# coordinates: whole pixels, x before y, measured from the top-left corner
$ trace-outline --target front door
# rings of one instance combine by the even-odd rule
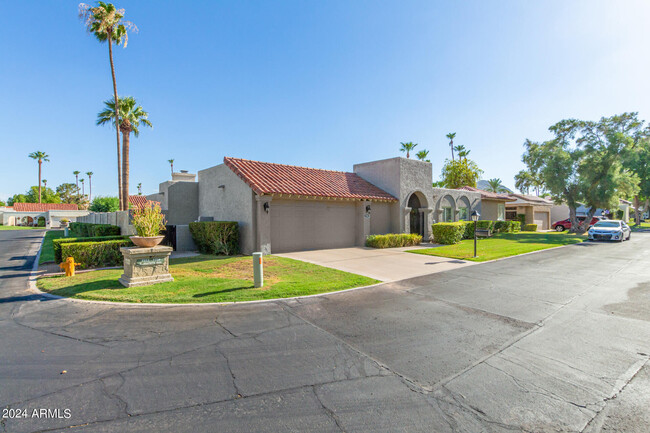
[[[421,205],[420,201],[416,195],[412,194],[408,202],[408,207],[411,207],[410,214],[410,234],[416,234],[423,235],[423,226],[421,221],[422,215],[420,211]]]

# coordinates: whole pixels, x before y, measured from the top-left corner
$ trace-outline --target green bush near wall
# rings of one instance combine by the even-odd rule
[[[512,233],[520,231],[521,222],[517,221],[494,221],[494,232],[501,233]]]
[[[527,224],[523,226],[522,231],[537,231],[537,224]]]
[[[518,221],[519,219],[520,225],[521,227],[525,226],[526,222],[526,215],[524,214],[518,214],[517,217]]]
[[[482,230],[489,230],[494,231],[494,226],[496,221],[488,220],[480,220],[478,221],[477,222],[477,229]]]
[[[459,221],[465,225],[464,230],[463,239],[472,239],[474,235],[474,222],[472,221]]]
[[[77,243],[98,242],[120,240],[126,240],[130,242],[129,238],[125,236],[105,236],[103,237],[88,237],[70,238],[72,237],[65,238],[53,239],[52,242],[54,254],[54,259],[56,263],[61,263],[63,259],[62,254],[62,250],[61,245],[69,243]]]
[[[434,242],[441,244],[455,244],[461,241],[465,235],[467,226],[466,222],[463,221],[459,222],[447,222],[437,223],[432,225],[432,233]]]
[[[132,246],[131,240],[112,240],[101,242],[89,242],[63,243],[61,246],[61,253],[62,257],[73,257],[75,262],[80,264],[81,268],[93,268],[100,267],[119,266],[123,265],[123,256],[119,248],[123,247]]]
[[[207,222],[194,222],[189,224],[190,233],[200,252],[207,254],[226,255],[235,255],[239,253],[239,227],[237,222],[227,221],[211,221]]]
[[[421,244],[422,236],[415,234],[386,234],[384,235],[371,235],[366,238],[366,246],[374,248],[388,248],[412,246]]]
[[[98,224],[75,222],[69,224],[69,231],[71,236],[76,237],[112,236],[117,236],[121,234],[121,230],[119,226],[117,226],[106,224]]]

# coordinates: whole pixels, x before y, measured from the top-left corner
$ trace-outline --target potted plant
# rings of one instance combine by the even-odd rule
[[[64,228],[67,227],[68,227],[69,220],[65,218],[64,218],[60,220],[60,226]]]
[[[140,247],[147,248],[154,247],[162,242],[164,236],[160,235],[160,232],[165,229],[165,218],[158,203],[150,202],[143,206],[139,206],[132,210],[133,214],[133,224],[138,235],[129,237],[135,245]]]

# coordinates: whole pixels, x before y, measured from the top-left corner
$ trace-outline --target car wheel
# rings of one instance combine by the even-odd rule
[[[627,239],[625,239],[629,241],[631,238],[631,233],[629,233]]]
[[[555,229],[557,232],[561,232],[565,230],[565,227],[561,225],[557,225],[555,228]]]

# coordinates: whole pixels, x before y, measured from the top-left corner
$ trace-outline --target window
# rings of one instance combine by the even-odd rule
[[[468,219],[468,211],[467,207],[459,207],[459,220],[463,221]]]
[[[443,212],[443,221],[446,222],[451,222],[453,221],[452,216],[452,208],[450,207],[444,207],[442,208]]]
[[[505,204],[499,203],[498,206],[498,211],[497,220],[501,221],[505,220]]]

